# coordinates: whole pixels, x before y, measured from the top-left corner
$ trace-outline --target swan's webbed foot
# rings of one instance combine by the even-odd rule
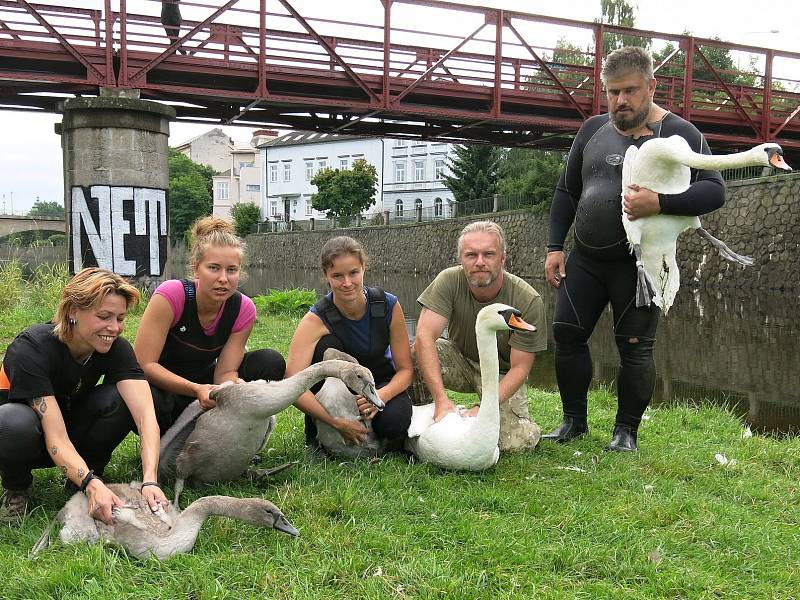
[[[299,461],[294,460],[272,468],[263,469],[257,468],[251,468],[247,470],[247,475],[254,479],[259,479],[266,478],[279,473],[299,463]]]
[[[752,257],[738,254],[732,250],[722,241],[710,234],[708,231],[701,227],[698,227],[696,231],[716,248],[720,255],[727,260],[746,266],[752,266],[754,263]]]
[[[649,307],[655,294],[655,286],[644,268],[641,258],[641,249],[640,245],[636,244],[632,247],[636,261],[637,270],[636,299],[636,307]]]

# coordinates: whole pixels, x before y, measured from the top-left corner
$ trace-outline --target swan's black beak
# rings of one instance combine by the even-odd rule
[[[273,528],[277,530],[293,536],[299,536],[300,534],[298,530],[281,514],[277,514],[279,515],[275,515],[275,519],[273,524]]]
[[[534,332],[538,329],[533,325],[526,322],[521,318],[521,312],[515,309],[512,309],[501,312],[508,325],[512,330],[519,331],[529,331]]]
[[[358,392],[362,395],[374,406],[375,406],[377,410],[381,411],[385,408],[385,404],[380,398],[377,394],[374,384],[364,381],[363,389]]]
[[[769,163],[772,167],[780,169],[786,171],[791,171],[792,169],[785,161],[783,157],[783,151],[779,148],[771,148],[767,150],[769,158],[768,159]]]

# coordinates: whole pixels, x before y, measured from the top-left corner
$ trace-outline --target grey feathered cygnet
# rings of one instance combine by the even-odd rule
[[[315,420],[317,431],[317,439],[326,452],[335,458],[344,458],[349,460],[363,458],[375,458],[383,455],[392,448],[386,441],[377,438],[372,428],[371,421],[365,419],[362,424],[368,429],[361,444],[347,444],[341,434],[333,427],[319,420]],[[355,396],[341,380],[334,377],[329,377],[315,396],[317,400],[331,416],[356,421],[362,419],[355,400]],[[356,359],[348,354],[333,348],[327,348],[322,356],[326,360],[342,360],[358,364]]]
[[[34,556],[49,545],[50,530],[56,521],[62,524],[60,538],[64,544],[105,541],[122,547],[138,558],[155,558],[163,560],[174,554],[191,552],[204,521],[210,516],[216,515],[239,519],[257,526],[270,527],[296,537],[300,533],[286,518],[277,506],[266,500],[255,498],[240,499],[227,496],[208,496],[197,499],[182,512],[172,505],[153,513],[140,493],[140,483],[133,482],[129,484],[109,484],[108,486],[126,505],[112,510],[113,522],[111,526],[93,518],[88,513],[88,497],[82,493],[75,493],[61,510],[34,547],[30,556]]]
[[[218,387],[211,394],[217,406],[203,413],[197,405],[190,405],[176,422],[162,437],[160,453],[159,476],[162,481],[175,477],[175,506],[185,481],[195,484],[202,484],[229,481],[237,478],[246,471],[252,457],[262,448],[274,415],[295,402],[302,392],[327,377],[337,377],[355,393],[363,395],[378,408],[383,408],[383,403],[377,395],[373,377],[369,370],[357,364],[339,360],[328,360],[312,365],[283,381],[241,383]]]

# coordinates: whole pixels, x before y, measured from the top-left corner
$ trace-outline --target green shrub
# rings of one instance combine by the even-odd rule
[[[313,290],[295,288],[287,290],[269,290],[268,295],[255,296],[253,300],[258,311],[267,314],[304,314],[316,301],[316,294]]]
[[[260,208],[252,201],[247,203],[237,203],[232,206],[231,211],[234,221],[236,234],[241,237],[248,235],[261,220]]]
[[[16,306],[21,296],[24,283],[21,263],[15,258],[14,258],[0,265],[0,310],[7,310]]]

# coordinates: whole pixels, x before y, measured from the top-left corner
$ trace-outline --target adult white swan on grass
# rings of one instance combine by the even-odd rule
[[[770,143],[761,144],[741,153],[722,155],[707,155],[694,152],[683,137],[675,135],[665,138],[654,138],[645,142],[640,148],[634,146],[628,147],[623,164],[622,183],[622,198],[632,184],[658,193],[678,194],[690,187],[690,168],[719,170],[751,166],[769,166],[784,170],[792,170],[783,159],[782,150],[778,144]],[[673,303],[680,284],[676,253],[677,236],[684,230],[692,228],[713,244],[724,258],[748,266],[752,265],[752,259],[735,253],[725,244],[703,229],[698,217],[658,214],[631,221],[623,210],[622,219],[629,244],[634,253],[638,269],[636,306],[648,306],[653,300],[666,314]]]
[[[459,412],[451,412],[437,423],[433,422],[434,404],[414,406],[406,448],[421,460],[447,469],[477,471],[483,470],[495,465],[499,457],[498,443],[500,428],[499,393],[499,363],[496,332],[501,330],[524,331],[536,331],[535,326],[522,320],[520,311],[505,304],[495,303],[480,309],[475,325],[482,383],[482,398],[477,416],[464,416]]]

